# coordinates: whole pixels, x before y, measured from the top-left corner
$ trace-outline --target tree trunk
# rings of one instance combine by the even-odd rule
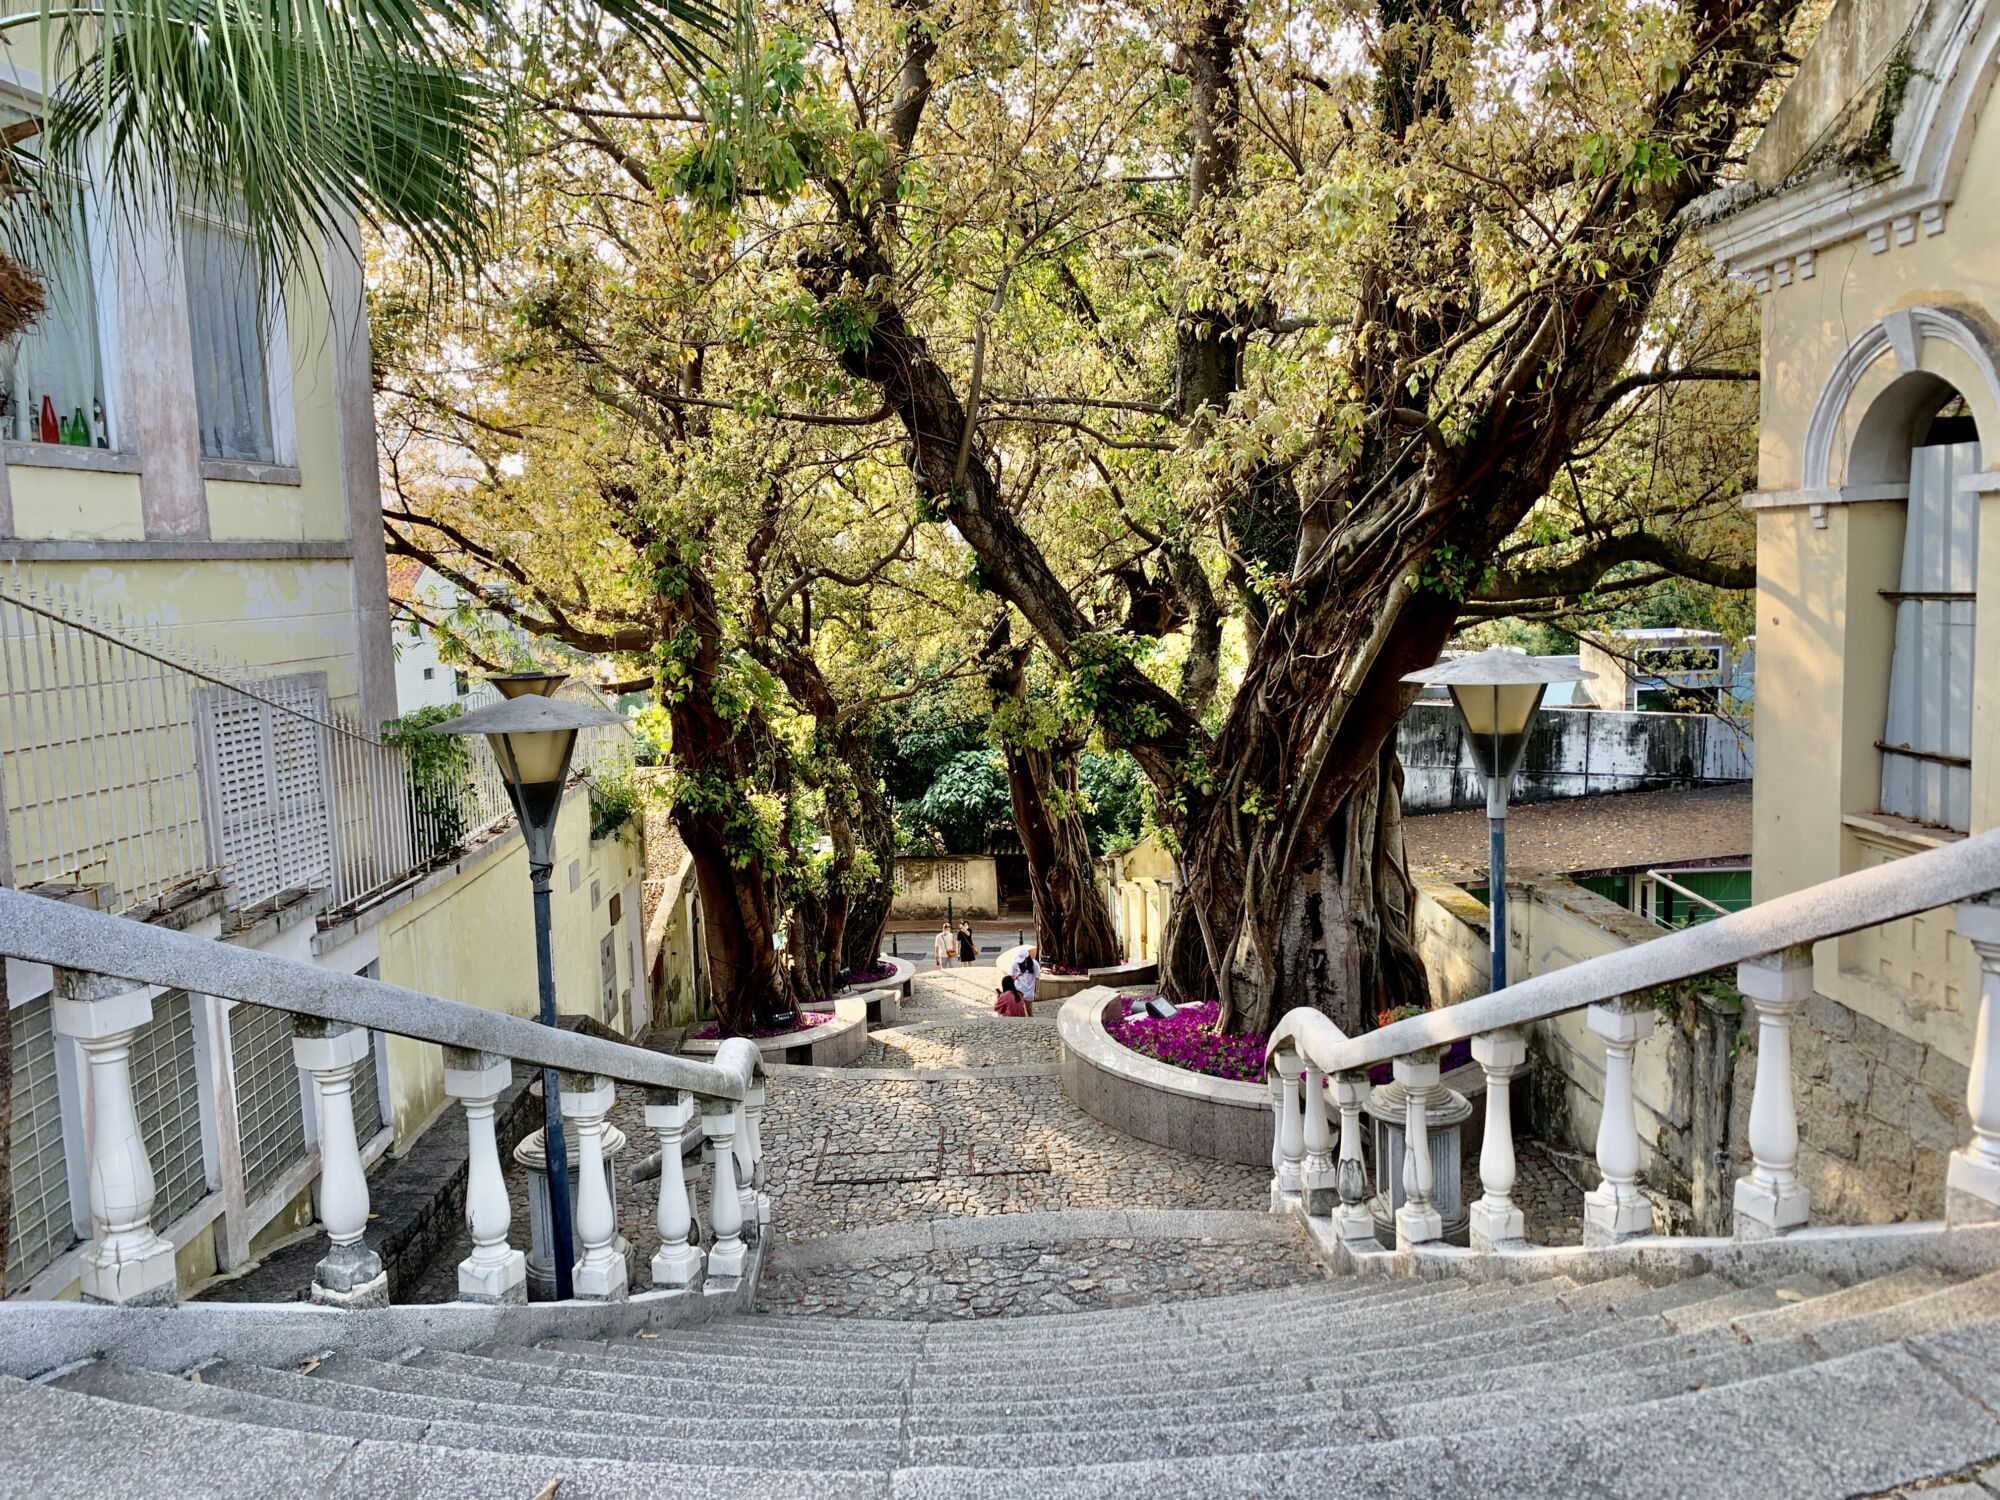
[[[1087,969],[1117,963],[1122,955],[1111,913],[1097,881],[1080,806],[1077,763],[1079,746],[1063,732],[1036,734],[1026,721],[1025,652],[1003,651],[988,670],[988,682],[994,691],[1014,823],[1028,863],[1037,937],[1043,963],[1061,968]]]
[[[802,997],[799,972],[775,942],[781,906],[767,870],[748,789],[769,784],[773,757],[767,753],[768,729],[755,712],[736,718],[723,715],[711,697],[711,686],[721,679],[722,631],[712,585],[698,569],[686,568],[663,600],[662,639],[682,638],[692,644],[681,685],[665,693],[670,719],[672,759],[682,776],[671,813],[693,861],[702,900],[714,1008],[723,1035],[735,1035],[792,1011]]]
[[[872,757],[852,763],[857,767],[857,805],[854,829],[858,852],[869,859],[873,872],[850,894],[841,964],[850,971],[871,967],[880,952],[893,898],[896,839],[892,812],[879,780],[872,774]]]

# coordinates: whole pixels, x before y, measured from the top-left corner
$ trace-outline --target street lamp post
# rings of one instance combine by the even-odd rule
[[[432,733],[487,736],[527,845],[532,892],[541,1024],[557,1026],[550,897],[556,823],[579,729],[621,722],[619,715],[607,709],[554,698],[568,674],[520,671],[489,677],[503,701],[435,725]],[[547,1166],[556,1299],[569,1300],[572,1294],[573,1243],[567,1162],[557,1069],[543,1069],[545,1155]]]
[[[1403,681],[1447,687],[1464,724],[1475,761],[1486,779],[1489,828],[1489,916],[1490,990],[1498,991],[1506,986],[1505,822],[1510,784],[1524,752],[1533,719],[1549,684],[1583,680],[1596,676],[1566,663],[1530,657],[1517,648],[1497,646],[1449,659],[1404,676]]]

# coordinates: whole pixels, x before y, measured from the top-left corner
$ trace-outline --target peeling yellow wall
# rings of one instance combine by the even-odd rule
[[[514,1015],[534,1016],[538,1008],[531,894],[525,846],[518,834],[508,833],[502,850],[467,860],[463,874],[389,915],[379,929],[379,978],[388,983]],[[600,942],[608,931],[611,896],[625,893],[642,866],[637,834],[629,829],[613,839],[591,842],[588,798],[581,789],[571,792],[558,820],[552,903],[552,927],[558,1007],[561,1012],[604,1018],[600,1001]],[[395,1151],[401,1153],[443,1105],[441,1048],[390,1036],[388,1050]],[[628,924],[640,919],[621,901],[617,988],[622,995],[633,980]],[[622,1030],[630,1007],[622,1005],[614,1024]],[[591,904],[593,881],[600,900]]]

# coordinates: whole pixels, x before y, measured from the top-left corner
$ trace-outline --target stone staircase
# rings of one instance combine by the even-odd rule
[[[1851,1496],[1955,1477],[1975,1496],[2000,1463],[2000,1271],[1970,1276],[1916,1267],[1843,1284],[1814,1273],[1737,1282],[1709,1273],[1650,1287],[1637,1279],[1488,1281],[1352,1276],[1279,1290],[1081,1314],[946,1324],[734,1315],[691,1327],[652,1327],[610,1338],[544,1337],[546,1315],[517,1342],[390,1350],[360,1339],[313,1358],[260,1359],[254,1332],[231,1337],[192,1367],[161,1369],[131,1353],[0,1383],[0,1496],[166,1495],[473,1496],[547,1500],[685,1492],[710,1497],[901,1497],[1300,1496]],[[568,1308],[559,1326],[588,1332],[591,1309]]]

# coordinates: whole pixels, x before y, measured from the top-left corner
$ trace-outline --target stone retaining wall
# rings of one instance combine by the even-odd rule
[[[1081,1111],[1130,1136],[1210,1160],[1267,1166],[1271,1161],[1274,1125],[1268,1090],[1262,1085],[1210,1078],[1149,1059],[1115,1042],[1104,1028],[1105,1018],[1122,1004],[1121,996],[1097,986],[1065,1002],[1059,1015],[1060,1073],[1064,1093]]]

